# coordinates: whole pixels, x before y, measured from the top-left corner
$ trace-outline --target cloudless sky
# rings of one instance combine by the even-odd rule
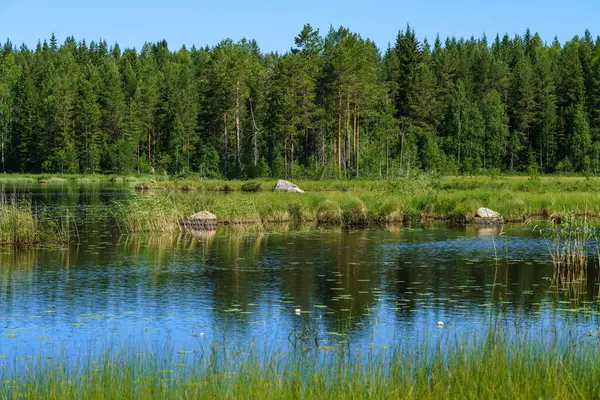
[[[140,48],[145,43],[166,39],[171,49],[178,49],[184,44],[188,47],[214,45],[223,39],[230,38],[236,41],[243,37],[256,39],[263,52],[275,51],[286,52],[293,44],[293,39],[308,22],[325,36],[331,24],[336,28],[342,25],[374,41],[382,49],[394,42],[398,31],[410,23],[421,40],[426,36],[432,44],[434,36],[479,37],[485,32],[491,41],[497,34],[523,34],[528,26],[534,32],[539,32],[543,40],[550,43],[555,35],[563,42],[589,29],[595,37],[600,34],[600,0],[434,0],[338,1],[316,0],[293,1],[279,0],[220,1],[164,0],[105,0],[101,1],[69,0],[0,0],[0,41],[4,42],[8,37],[16,45],[23,43],[32,48],[40,40],[48,39],[53,31],[61,44],[68,35],[88,41],[104,39],[110,44],[118,42],[122,49],[126,47]]]

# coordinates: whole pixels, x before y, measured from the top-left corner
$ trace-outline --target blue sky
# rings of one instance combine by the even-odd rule
[[[324,35],[331,25],[337,27],[343,25],[375,41],[380,48],[385,48],[389,42],[394,42],[398,30],[410,23],[420,39],[427,37],[432,41],[437,32],[443,37],[450,36],[479,37],[484,31],[491,40],[496,35],[523,33],[527,27],[540,33],[544,41],[551,42],[555,34],[562,43],[589,28],[594,36],[600,35],[600,0],[506,0],[502,1],[434,0],[410,1],[405,0],[369,1],[348,0],[344,1],[307,0],[295,2],[267,0],[237,1],[145,0],[122,1],[28,0],[0,0],[0,39],[3,43],[8,36],[14,44],[24,43],[31,46],[55,33],[61,43],[66,36],[74,35],[77,40],[84,38],[88,41],[104,38],[110,45],[117,41],[121,47],[141,47],[144,42],[166,39],[170,48],[212,45],[227,37],[237,40],[243,37],[255,38],[263,51],[285,51],[293,45],[293,39],[305,23],[309,23]]]

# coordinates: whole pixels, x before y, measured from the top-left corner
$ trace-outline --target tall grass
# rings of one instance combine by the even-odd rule
[[[499,212],[507,222],[517,222],[560,215],[566,210],[577,216],[595,217],[600,215],[600,178],[543,177],[533,182],[524,177],[455,177],[437,178],[422,174],[413,178],[387,181],[346,180],[338,181],[297,181],[301,188],[308,190],[306,194],[274,193],[269,190],[274,184],[275,180],[258,180],[250,184],[244,181],[206,180],[182,180],[170,179],[142,182],[142,186],[151,189],[142,195],[156,198],[152,201],[141,196],[124,201],[119,209],[124,212],[125,222],[133,231],[144,230],[158,230],[175,229],[177,220],[205,208],[216,214],[220,222],[225,224],[283,222],[314,222],[330,225],[382,224],[421,219],[439,219],[465,223],[472,222],[478,207],[487,207]],[[247,186],[264,188],[260,193],[247,193]],[[149,218],[155,209],[158,214],[153,222]],[[218,195],[216,191],[226,192],[228,196]],[[186,187],[187,191],[172,190]]]
[[[583,282],[587,278],[589,257],[588,250],[590,243],[596,236],[596,228],[591,225],[589,220],[585,217],[576,216],[573,212],[567,211],[559,218],[552,218],[550,229],[546,231],[544,238],[552,259],[553,267],[553,281],[558,285],[570,285],[579,281]]]
[[[42,211],[36,212],[28,201],[23,199],[19,199],[15,196],[8,196],[4,193],[0,193],[0,245],[8,246],[21,247],[43,244],[66,244],[69,240],[69,220],[68,213],[64,219],[55,217],[50,211]]]
[[[237,347],[232,351],[216,345],[209,349],[199,348],[187,355],[136,353],[130,350],[110,351],[100,357],[68,364],[59,359],[52,362],[34,361],[24,368],[17,363],[5,365],[0,377],[0,393],[7,399],[28,398],[62,399],[103,398],[109,399],[150,398],[188,399],[212,398],[276,399],[289,398],[360,399],[364,398],[385,399],[430,399],[449,398],[472,399],[491,398],[520,399],[543,398],[598,398],[600,394],[600,354],[597,349],[598,337],[565,343],[552,338],[544,338],[537,344],[533,343],[538,332],[526,331],[508,335],[501,324],[490,328],[482,340],[456,337],[448,333],[438,332],[437,343],[415,345],[399,343],[391,348],[358,350],[318,348],[310,351],[294,350],[287,352],[274,351],[266,354],[253,349],[243,350]]]

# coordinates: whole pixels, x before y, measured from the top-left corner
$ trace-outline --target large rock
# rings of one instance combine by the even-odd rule
[[[217,220],[216,215],[211,213],[207,211],[201,211],[199,212],[179,221],[180,226],[190,229],[199,230],[212,230],[216,229],[217,224]]]
[[[480,207],[477,211],[475,216],[472,222],[479,225],[500,225],[504,224],[504,220],[502,216],[497,212],[485,207]]]
[[[275,191],[286,192],[304,193],[304,190],[301,189],[296,185],[288,181],[284,180],[278,180],[273,190]]]

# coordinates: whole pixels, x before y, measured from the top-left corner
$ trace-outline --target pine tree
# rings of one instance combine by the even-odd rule
[[[38,134],[35,129],[34,112],[35,103],[33,82],[28,67],[23,68],[16,86],[14,95],[15,101],[13,115],[12,136],[16,138],[15,145],[18,149],[18,169],[22,172],[39,172],[39,167],[36,161],[38,157]]]
[[[497,168],[502,169],[506,166],[505,163],[507,152],[507,142],[509,135],[508,117],[500,95],[497,91],[493,90],[485,95],[483,100],[481,113],[484,119],[484,129],[483,168]]]
[[[584,161],[589,155],[591,144],[590,130],[585,111],[583,103],[581,103],[571,108],[570,113],[570,128],[570,155],[569,159],[573,162],[574,167],[579,171],[584,171]]]

